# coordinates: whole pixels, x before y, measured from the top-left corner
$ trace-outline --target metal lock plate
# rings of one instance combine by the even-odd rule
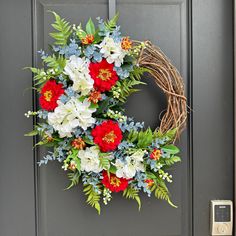
[[[232,201],[228,200],[212,200],[211,203],[211,235],[232,235],[233,221],[233,206]]]

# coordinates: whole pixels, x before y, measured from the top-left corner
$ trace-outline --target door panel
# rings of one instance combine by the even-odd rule
[[[109,236],[112,231],[112,236],[129,235],[142,235],[189,236],[190,209],[189,202],[191,198],[189,186],[189,162],[187,132],[182,136],[180,144],[182,151],[183,162],[171,171],[175,180],[170,189],[173,196],[173,201],[178,205],[178,209],[171,208],[166,202],[157,201],[154,197],[150,198],[142,195],[143,206],[139,213],[135,202],[124,200],[119,193],[115,195],[111,204],[103,208],[100,216],[85,203],[85,198],[80,188],[76,187],[69,191],[62,191],[68,184],[66,176],[57,163],[52,163],[38,169],[39,179],[38,197],[39,201],[39,228],[40,236],[48,235],[52,236],[77,235],[90,236],[94,234],[101,236]],[[166,3],[161,0],[155,1],[117,1],[117,9],[120,13],[120,23],[124,35],[129,35],[133,38],[140,40],[150,39],[154,43],[161,47],[181,72],[187,84],[187,66],[186,61],[187,53],[187,6],[185,1],[170,1]],[[55,11],[72,23],[86,22],[90,16],[94,19],[98,16],[108,18],[108,6],[107,1],[41,1],[36,2],[34,31],[37,38],[36,49],[45,48],[53,41],[48,35],[52,30],[51,24],[53,20],[52,14],[46,12],[50,10]],[[147,86],[143,86],[141,93],[131,96],[126,107],[128,115],[134,116],[138,120],[144,120],[147,126],[155,127],[159,126],[159,115],[166,107],[165,96],[156,87],[151,78],[146,78]],[[46,151],[40,148],[38,158],[42,158]],[[162,22],[166,24],[153,24],[153,22]]]
[[[233,1],[196,0],[193,5],[193,107],[194,111],[193,120],[193,155],[194,159],[193,172],[194,183],[193,187],[194,199],[194,213],[196,216],[194,222],[194,229],[195,235],[202,235],[202,232],[209,232],[209,201],[212,199],[228,199],[233,200],[233,173],[234,169],[233,164],[233,97],[233,17]]]
[[[26,70],[22,70],[22,68],[31,64],[32,57],[31,30],[31,5],[29,0],[16,1],[14,0],[0,0],[0,69],[1,73],[0,80],[1,81],[0,104],[1,108],[0,123],[1,136],[0,145],[0,236],[30,236],[35,234],[35,219],[34,196],[34,161],[32,153],[32,140],[22,135],[32,129],[32,121],[25,119],[24,113],[32,109],[32,96],[31,91],[25,89],[32,86],[32,80],[31,73]],[[21,27],[16,27],[17,23],[20,22]]]

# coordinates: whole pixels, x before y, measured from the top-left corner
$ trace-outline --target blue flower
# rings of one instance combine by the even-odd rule
[[[141,122],[136,122],[136,124],[133,120],[133,118],[128,117],[124,122],[120,122],[119,124],[121,129],[124,133],[126,131],[130,132],[132,130],[138,131],[139,130],[143,128],[144,128],[144,122],[140,123]]]
[[[100,52],[94,51],[93,55],[93,59],[97,62],[101,62],[102,60],[102,54]]]
[[[47,119],[48,115],[48,111],[44,110],[39,110],[38,113],[38,117],[43,119]]]
[[[114,42],[119,43],[121,41],[121,37],[120,26],[116,26],[116,27],[113,31],[111,35],[111,36],[114,40]]]
[[[125,78],[129,77],[129,71],[126,69],[121,68],[123,67],[114,67],[114,69],[117,73],[118,75],[121,79],[125,79]]]
[[[68,87],[65,91],[66,95],[69,97],[75,97],[76,95],[75,91],[71,88],[73,87]]]
[[[88,46],[87,46],[84,52],[85,56],[90,59],[91,57],[92,59],[92,56],[95,50],[95,46],[94,45],[90,45]]]
[[[48,58],[48,54],[44,53],[46,52],[41,49],[38,51],[37,52],[39,53],[42,60],[46,58],[47,56]]]
[[[74,39],[71,39],[70,42],[71,43],[67,46],[62,47],[60,46],[53,46],[53,50],[56,52],[59,52],[59,54],[64,55],[68,58],[73,55],[77,56],[77,57],[81,55],[81,50],[78,45]]]

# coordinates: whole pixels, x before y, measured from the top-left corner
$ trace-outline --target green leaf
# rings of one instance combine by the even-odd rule
[[[89,34],[94,35],[95,33],[95,27],[93,22],[91,18],[90,18],[86,25],[86,30],[87,34]]]
[[[99,106],[96,112],[96,114],[104,114],[106,109],[107,109],[107,108],[109,104],[109,100],[107,99],[102,101],[99,103]]]
[[[99,31],[97,30],[94,35],[94,42],[92,43],[97,43],[101,42],[101,36],[99,35]]]
[[[128,141],[131,143],[135,142],[138,138],[138,134],[140,134],[135,130],[131,130],[128,136]]]
[[[98,104],[95,103],[91,103],[90,107],[89,108],[91,109],[95,109],[99,107]]]
[[[147,178],[150,179],[156,179],[158,177],[156,175],[151,172],[146,172]]]
[[[50,36],[54,38],[55,40],[55,44],[64,46],[65,45],[66,45],[68,40],[70,36],[72,31],[71,32],[71,27],[68,22],[63,19],[56,13],[52,11],[48,11],[50,12],[54,15],[55,19],[55,23],[51,25],[57,32],[50,33]]]
[[[137,146],[140,148],[144,148],[148,146],[152,143],[153,137],[152,131],[149,127],[146,131],[140,131],[138,135],[138,141]]]
[[[76,168],[79,172],[81,169],[81,162],[80,158],[77,157],[72,159],[75,161],[76,165]]]
[[[101,210],[99,200],[100,202],[100,194],[95,191],[92,185],[84,185],[84,189],[83,191],[87,197],[87,201],[86,201],[88,204],[96,209],[99,215],[100,215]],[[96,186],[100,189],[102,187],[99,185]]]
[[[167,143],[173,140],[174,140],[177,130],[177,128],[169,130],[165,133],[163,133],[159,130],[154,132],[154,136],[157,138],[161,139],[165,139],[166,140],[165,143]]]
[[[117,22],[119,18],[119,13],[117,12],[115,16],[110,20],[106,22],[105,21],[105,26],[109,31],[113,31],[115,29]]]
[[[165,135],[169,137],[171,140],[175,137],[177,130],[177,128],[173,128],[175,129],[168,130]]]
[[[83,136],[82,138],[85,143],[92,145],[94,145],[94,142],[87,137],[88,136]]]
[[[71,188],[79,183],[80,175],[81,177],[81,172],[78,171],[74,172],[68,173],[68,177],[71,182],[71,184],[65,189],[67,190]]]
[[[31,131],[25,134],[24,136],[35,136],[39,134],[38,130],[34,130],[32,131]]]
[[[115,174],[117,170],[117,168],[113,165],[111,165],[109,171],[111,173]]]
[[[124,190],[123,195],[125,197],[128,199],[132,199],[136,200],[136,201],[138,204],[138,208],[140,211],[141,207],[141,201],[139,195],[138,196],[139,191],[129,186],[129,187]]]
[[[179,147],[178,149],[175,145],[171,144],[169,145],[164,145],[166,146],[162,147],[162,150],[168,153],[172,154],[176,154],[180,152]]]
[[[81,24],[80,24],[76,31],[76,35],[78,36],[80,40],[86,37],[87,34],[86,33],[84,30],[82,30]]]

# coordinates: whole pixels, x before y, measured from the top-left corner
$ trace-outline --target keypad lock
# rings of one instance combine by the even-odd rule
[[[211,235],[232,235],[233,223],[233,206],[232,201],[228,200],[212,200],[211,203]]]

